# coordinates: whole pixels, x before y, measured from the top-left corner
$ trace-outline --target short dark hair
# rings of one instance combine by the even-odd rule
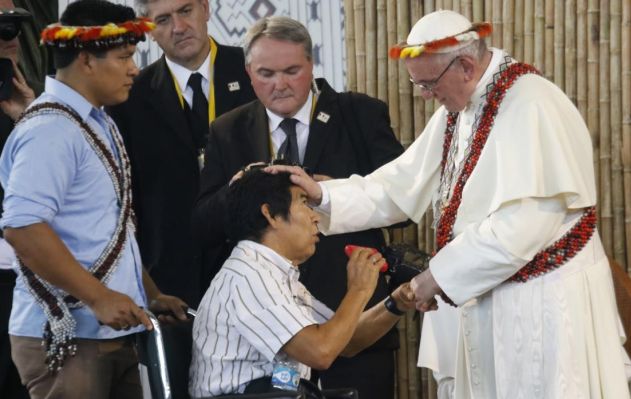
[[[117,24],[136,19],[135,11],[130,7],[103,0],[78,0],[69,4],[62,14],[59,22],[64,26],[100,26],[109,23]],[[72,47],[61,48],[57,47],[53,47],[52,49],[55,68],[60,69],[69,66],[78,56],[81,51],[87,51],[101,59],[112,47],[105,49],[79,49]]]
[[[290,174],[285,172],[274,174],[267,173],[259,169],[250,169],[230,186],[227,196],[227,219],[226,223],[228,236],[233,243],[246,239],[260,242],[269,224],[261,211],[262,204],[267,204],[272,217],[281,216],[284,220],[288,220],[292,198],[290,189],[293,184],[290,179]]]

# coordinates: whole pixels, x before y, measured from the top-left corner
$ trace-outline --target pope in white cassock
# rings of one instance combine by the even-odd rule
[[[292,180],[304,188],[323,216],[319,227],[326,235],[390,225],[408,219],[418,222],[430,204],[434,209],[437,250],[428,270],[412,280],[418,310],[437,310],[426,314],[418,364],[433,369],[440,377],[456,377],[452,386],[443,386],[445,397],[465,398],[630,398],[624,364],[629,362],[622,345],[626,339],[618,316],[609,265],[596,228],[595,204],[596,196],[590,136],[580,114],[564,93],[529,65],[519,63],[501,49],[487,48],[483,39],[491,30],[489,23],[474,24],[453,11],[438,11],[422,17],[413,27],[405,43],[391,50],[391,56],[404,60],[412,81],[426,100],[436,99],[441,104],[421,134],[403,155],[367,176],[315,183],[299,168],[273,167],[293,172]]]

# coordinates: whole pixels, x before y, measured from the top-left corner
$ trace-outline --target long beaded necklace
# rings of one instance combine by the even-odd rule
[[[117,265],[127,239],[127,230],[134,231],[133,212],[131,205],[131,168],[121,137],[111,119],[107,119],[108,127],[113,138],[115,147],[121,159],[120,166],[109,148],[97,134],[71,109],[58,103],[49,102],[38,104],[28,109],[17,122],[16,125],[26,120],[39,115],[56,115],[68,118],[78,125],[85,138],[102,162],[112,181],[117,199],[120,205],[120,210],[114,234],[98,258],[88,271],[104,284],[109,280]],[[17,258],[18,264],[27,284],[29,290],[46,314],[47,320],[44,330],[43,343],[46,348],[46,361],[49,371],[55,373],[61,369],[67,356],[74,356],[77,349],[75,337],[76,322],[68,309],[84,306],[77,298],[59,291],[34,273]]]
[[[501,102],[507,91],[520,76],[530,73],[539,74],[533,66],[521,63],[514,63],[507,67],[504,71],[500,73],[487,97],[478,126],[471,144],[471,149],[462,166],[462,170],[454,187],[451,197],[447,206],[443,208],[440,219],[437,224],[436,235],[437,251],[443,248],[453,237],[453,227],[455,223],[457,212],[461,203],[463,190],[466,183],[477,163],[490,133]],[[447,157],[456,125],[458,113],[450,112],[447,116],[447,123],[443,146],[443,158],[441,164],[441,174],[444,173]]]
[[[482,115],[471,145],[471,150],[465,160],[459,177],[447,206],[443,208],[438,222],[436,232],[437,252],[453,239],[453,229],[459,207],[461,203],[463,190],[466,183],[477,163],[491,130],[500,105],[507,91],[520,76],[527,74],[540,74],[535,68],[527,64],[519,63],[514,63],[501,72],[487,95],[487,102],[483,109]],[[595,207],[587,207],[575,225],[553,244],[539,252],[533,259],[508,280],[515,282],[525,282],[532,278],[538,277],[559,267],[576,255],[587,243],[591,238],[596,228],[596,212]],[[443,145],[443,152],[441,164],[441,175],[444,173],[453,136],[457,123],[458,113],[448,113]],[[441,295],[446,303],[456,306],[443,292]]]

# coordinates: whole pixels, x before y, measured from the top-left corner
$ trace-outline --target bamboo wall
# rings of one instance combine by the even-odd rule
[[[394,131],[406,148],[418,135],[438,105],[424,101],[410,83],[403,63],[386,58],[389,45],[405,41],[411,27],[422,15],[440,9],[452,9],[475,21],[492,21],[494,31],[488,42],[491,46],[504,48],[518,60],[533,64],[550,80],[564,90],[583,116],[592,135],[598,196],[599,229],[607,254],[614,258],[631,274],[631,0],[356,0],[345,0],[347,63],[347,89],[366,93],[388,103]],[[419,332],[419,322],[408,317],[400,323],[401,347],[398,357],[398,399],[435,398],[436,388],[428,371],[416,368]],[[392,239],[414,243],[427,250],[433,250],[432,217],[428,212],[419,225],[392,233]]]

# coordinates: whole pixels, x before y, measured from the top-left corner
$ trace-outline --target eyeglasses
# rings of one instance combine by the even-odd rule
[[[433,92],[433,91],[438,84],[440,80],[453,64],[459,57],[458,55],[450,61],[450,62],[442,72],[437,78],[430,81],[415,82],[410,77],[410,82],[421,89],[429,92]]]
[[[21,30],[20,25],[15,23],[9,22],[0,23],[0,40],[9,41],[13,39],[19,35]]]

